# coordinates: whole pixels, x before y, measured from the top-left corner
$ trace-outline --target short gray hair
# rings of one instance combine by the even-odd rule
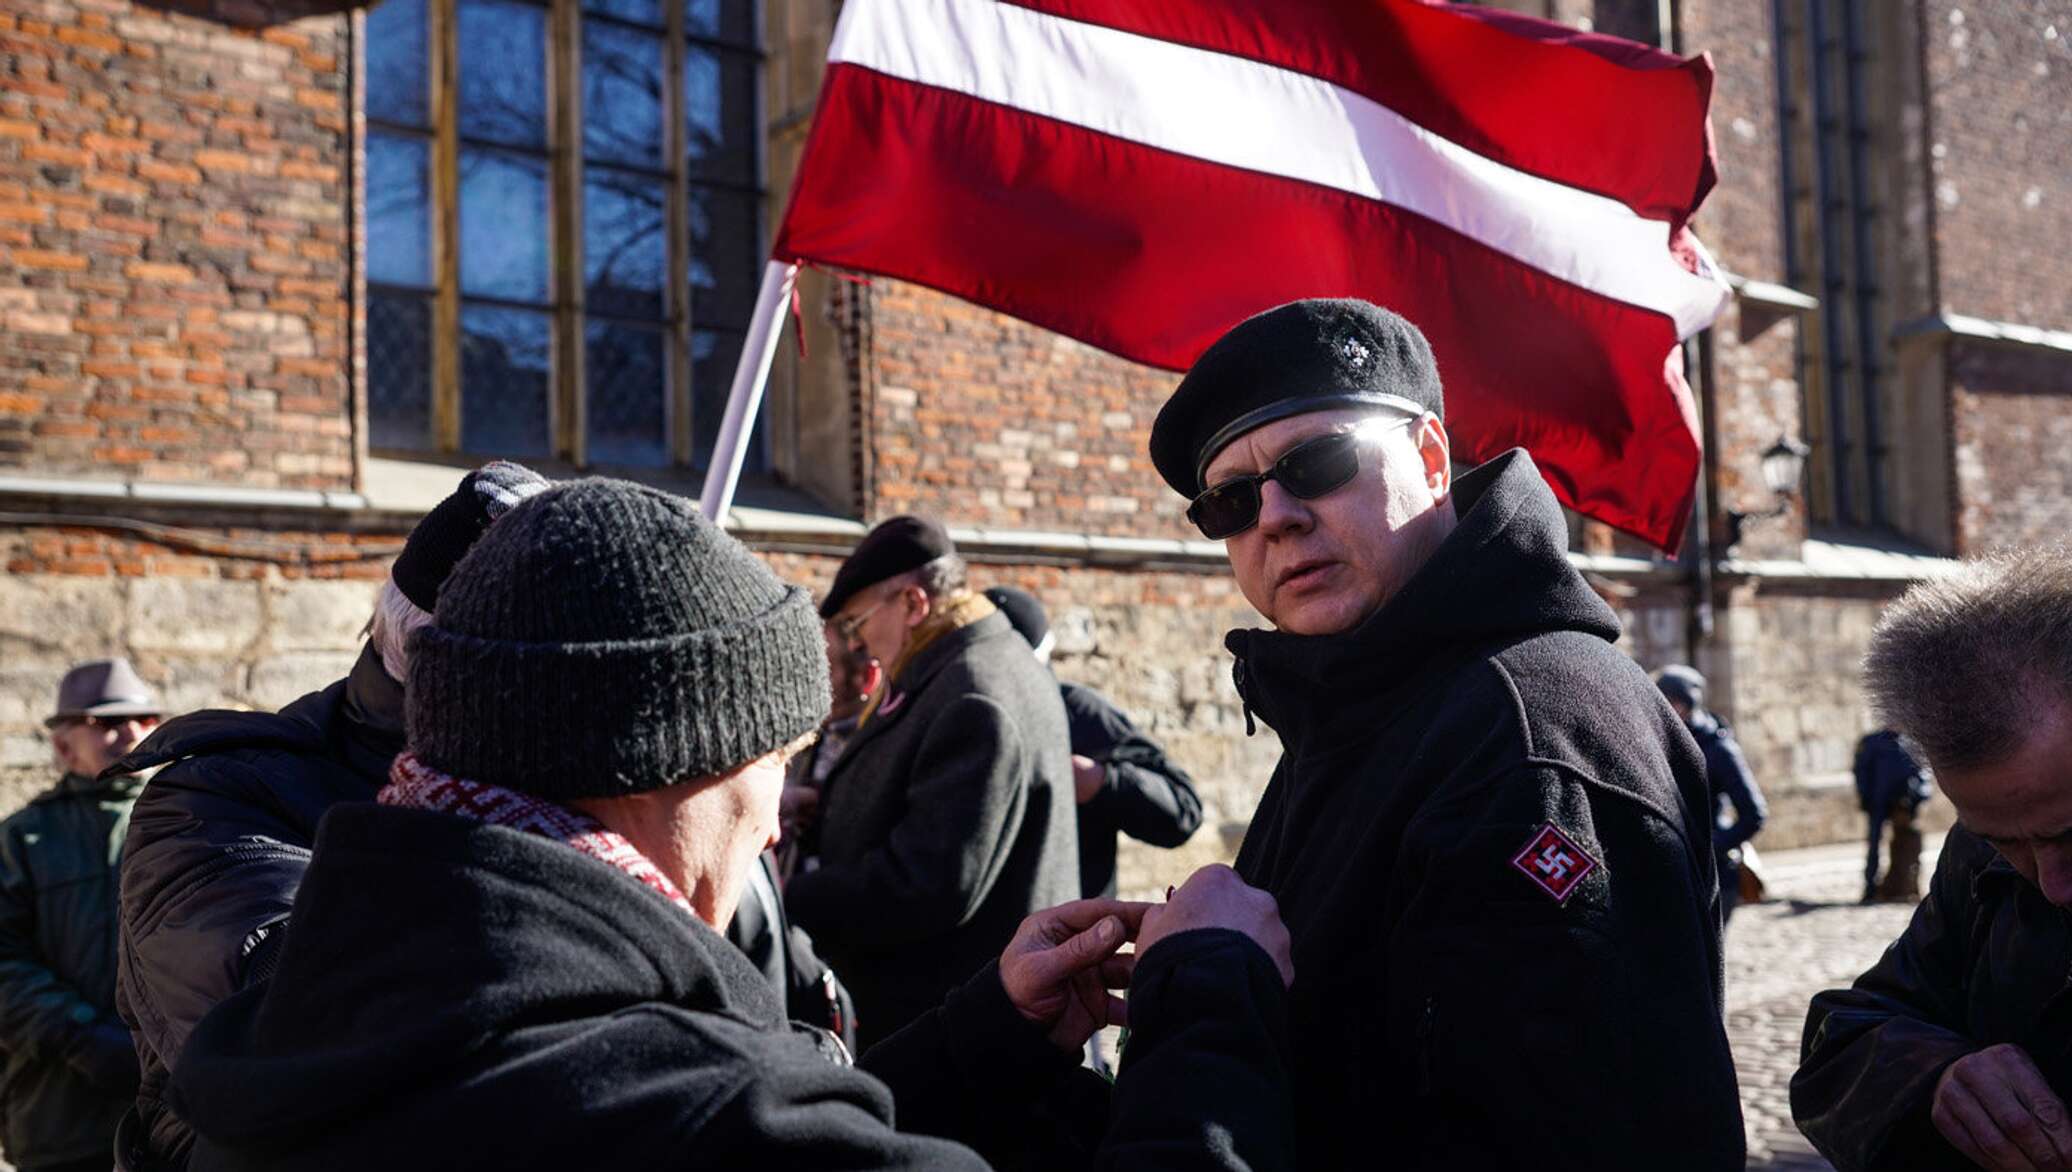
[[[959,554],[951,553],[934,559],[909,572],[904,583],[919,586],[932,601],[937,601],[967,590],[968,569],[964,560]]]
[[[2061,545],[2015,551],[1963,564],[1952,576],[1916,585],[1887,609],[1872,636],[1864,663],[1866,687],[1877,715],[1915,742],[1935,769],[1969,768],[2002,762],[2022,748],[2041,705],[2072,702],[2072,548]]]
[[[431,622],[432,616],[415,605],[392,578],[384,581],[367,629],[368,638],[381,660],[384,670],[392,679],[401,682],[407,679],[408,665],[407,643],[410,633]]]

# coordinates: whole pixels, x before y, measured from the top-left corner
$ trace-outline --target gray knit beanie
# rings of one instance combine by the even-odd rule
[[[829,710],[828,672],[820,623],[806,591],[781,581],[761,560],[678,497],[624,481],[586,479],[557,486],[517,505],[488,530],[445,581],[432,623],[411,635],[406,714],[409,745],[428,765],[460,777],[498,784],[553,801],[652,791],[694,777],[716,775],[787,744],[819,725]]]

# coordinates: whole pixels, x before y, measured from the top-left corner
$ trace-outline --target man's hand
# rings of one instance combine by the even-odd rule
[[[1137,938],[1137,954],[1142,955],[1164,937],[1197,928],[1226,928],[1245,934],[1266,951],[1279,970],[1285,985],[1294,979],[1289,933],[1278,914],[1277,903],[1270,894],[1248,885],[1229,867],[1217,864],[1200,867],[1163,905],[1154,905],[1144,916]]]
[[[1084,804],[1093,799],[1106,785],[1106,765],[1089,757],[1076,753],[1071,755],[1077,804]]]
[[[1127,1025],[1125,1002],[1108,991],[1127,987],[1135,959],[1116,950],[1133,937],[1150,905],[1109,899],[1086,899],[1039,911],[1025,919],[1001,956],[999,972],[1009,999],[1024,1018],[1046,1028],[1049,1041],[1068,1053],[1077,1051],[1093,1033],[1109,1024]]]
[[[1930,1116],[1939,1133],[1958,1151],[1983,1168],[1998,1172],[2021,1172],[2072,1167],[2072,1128],[2065,1105],[2052,1091],[2028,1055],[2019,1046],[2001,1043],[1953,1062],[1937,1082]]]

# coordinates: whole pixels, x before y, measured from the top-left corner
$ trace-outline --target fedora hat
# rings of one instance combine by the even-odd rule
[[[43,723],[51,728],[63,720],[161,715],[162,711],[148,688],[125,658],[113,658],[82,663],[69,670],[59,684],[56,710]]]

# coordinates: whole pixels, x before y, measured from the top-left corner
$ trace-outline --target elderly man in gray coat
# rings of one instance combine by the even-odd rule
[[[807,930],[854,994],[860,1042],[866,1047],[937,1005],[945,993],[1004,947],[1025,915],[1079,896],[1074,793],[1066,717],[1055,683],[993,604],[966,586],[963,562],[938,523],[906,515],[886,521],[869,533],[842,566],[820,610],[842,638],[864,647],[885,666],[884,681],[864,711],[857,731],[827,778],[819,812],[819,867],[792,877],[785,898],[793,921]]]

